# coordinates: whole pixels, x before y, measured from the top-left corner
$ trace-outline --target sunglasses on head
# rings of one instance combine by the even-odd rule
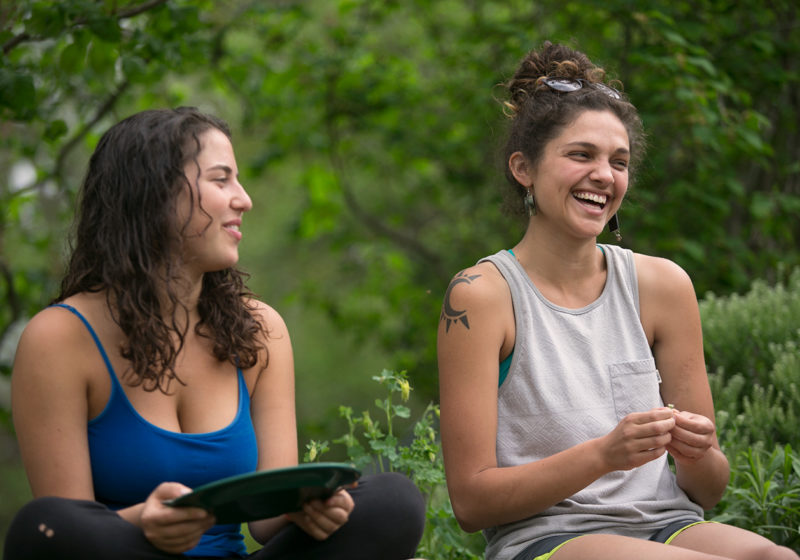
[[[567,93],[577,91],[585,87],[596,89],[604,93],[614,99],[621,99],[621,95],[619,91],[605,84],[597,82],[590,82],[580,78],[576,79],[571,79],[546,77],[541,81],[550,88],[556,91]]]

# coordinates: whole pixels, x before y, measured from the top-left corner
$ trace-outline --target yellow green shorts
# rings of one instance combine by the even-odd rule
[[[580,534],[571,533],[565,534],[555,535],[539,540],[515,556],[513,560],[549,560],[553,554],[566,544],[586,534]],[[709,523],[712,521],[698,521],[694,519],[684,519],[670,524],[655,532],[648,540],[668,544],[683,531],[693,526],[705,523]]]

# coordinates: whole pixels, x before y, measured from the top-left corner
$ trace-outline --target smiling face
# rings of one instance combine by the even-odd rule
[[[547,144],[538,163],[534,166],[518,151],[509,158],[509,167],[517,181],[526,188],[533,188],[537,212],[531,219],[533,223],[559,228],[569,235],[581,238],[596,237],[619,207],[628,187],[628,166],[630,158],[628,134],[622,122],[612,112],[587,110],[582,113],[556,137]]]
[[[205,272],[217,271],[234,266],[238,261],[238,245],[242,238],[240,229],[243,213],[251,209],[252,201],[238,180],[238,171],[232,145],[228,137],[220,130],[212,128],[199,135],[200,150],[196,158],[188,160],[184,167],[184,173],[191,186],[184,189],[177,200],[177,211],[179,222],[183,228],[184,263],[191,272],[201,275]]]

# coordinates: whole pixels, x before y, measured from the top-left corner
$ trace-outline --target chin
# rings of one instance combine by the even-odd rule
[[[233,268],[238,264],[238,258],[218,262],[213,264],[207,268],[206,272],[218,272]]]

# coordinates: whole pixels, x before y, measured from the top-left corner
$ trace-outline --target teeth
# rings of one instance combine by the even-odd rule
[[[603,205],[605,204],[608,196],[585,192],[580,192],[573,195],[576,198],[591,201]]]
[[[235,225],[230,225],[225,227],[228,229],[231,230],[238,232],[240,230],[239,226]]]

